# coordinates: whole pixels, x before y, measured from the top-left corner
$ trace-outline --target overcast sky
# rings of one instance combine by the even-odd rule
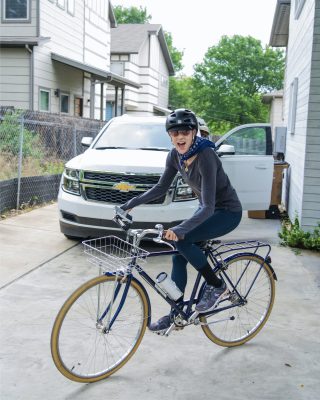
[[[193,1],[179,0],[111,0],[113,5],[121,5],[125,7],[136,6],[146,7],[148,14],[152,15],[151,23],[161,24],[164,30],[171,32],[173,39],[173,44],[179,51],[184,50],[183,63],[185,67],[183,72],[190,76],[193,72],[193,64],[201,62],[208,48],[217,44],[222,35],[232,36],[236,34],[245,36],[249,35],[260,40],[264,46],[269,43],[270,36],[275,9],[277,0],[200,0]]]

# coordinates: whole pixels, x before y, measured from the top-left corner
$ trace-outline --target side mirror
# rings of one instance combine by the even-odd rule
[[[91,144],[93,140],[93,138],[91,137],[83,137],[81,141],[81,145],[85,147],[89,147]]]
[[[222,144],[216,151],[219,156],[228,155],[234,155],[235,153],[235,147],[232,145]]]

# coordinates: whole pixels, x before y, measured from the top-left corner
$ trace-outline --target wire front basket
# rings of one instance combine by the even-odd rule
[[[150,253],[138,247],[133,246],[132,244],[115,236],[108,236],[95,239],[83,241],[84,249],[84,253],[87,255],[88,261],[98,267],[105,272],[110,272],[115,275],[124,273],[126,274],[131,273],[133,265],[144,263],[149,254]]]

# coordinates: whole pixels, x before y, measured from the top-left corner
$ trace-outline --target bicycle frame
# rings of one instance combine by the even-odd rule
[[[211,245],[209,241],[204,249],[205,254],[214,266],[214,272],[222,274],[225,279],[229,284],[232,290],[236,293],[240,300],[237,304],[231,304],[227,306],[223,306],[224,300],[221,301],[219,306],[215,310],[200,314],[203,316],[211,316],[225,310],[236,307],[244,303],[260,273],[263,263],[268,262],[274,277],[277,280],[275,273],[270,264],[270,258],[269,256],[271,249],[270,245],[255,241],[233,242],[221,244],[213,241]],[[248,252],[238,252],[239,248],[242,250],[254,249],[254,251],[249,253],[258,256],[261,260],[261,266],[254,277],[248,289],[247,293],[242,297],[238,291],[237,287],[242,277],[249,265],[250,261],[246,265],[245,269],[235,284],[231,281],[226,271],[225,266],[232,257],[244,255],[248,255]],[[189,300],[185,300],[183,304],[187,307],[185,311],[178,307],[175,301],[170,298],[159,288],[154,280],[136,263],[134,255],[130,264],[138,273],[142,279],[158,293],[170,306],[174,310],[186,321],[189,321],[194,312],[192,307],[197,301],[201,294],[204,282],[199,290],[201,279],[201,273],[197,274],[190,298]],[[124,305],[133,276],[130,274],[124,277],[119,277],[115,288],[113,302],[119,294],[121,285],[123,284],[122,280],[125,279],[125,287],[117,309],[112,317],[104,329],[108,331],[112,326]],[[167,251],[161,251],[150,253],[147,257],[156,257],[158,256],[180,254],[177,250],[171,250]],[[109,312],[111,313],[112,304],[109,304],[99,319],[99,323],[104,319]],[[261,248],[266,248],[266,253],[265,258],[256,253]],[[221,255],[236,251],[236,253],[222,261]],[[213,244],[219,245],[213,248]],[[112,274],[107,272],[106,275]],[[224,247],[224,250],[219,250]]]

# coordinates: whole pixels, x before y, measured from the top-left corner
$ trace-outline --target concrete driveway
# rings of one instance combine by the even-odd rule
[[[260,334],[250,342],[238,348],[228,349],[217,346],[208,340],[199,327],[193,327],[177,332],[166,338],[147,332],[137,352],[128,364],[108,379],[94,384],[81,384],[69,381],[57,371],[51,359],[49,343],[53,321],[64,300],[74,289],[98,273],[86,261],[80,245],[64,238],[59,231],[56,205],[52,205],[0,222],[0,317],[1,321],[0,400],[60,400],[95,399],[106,398],[114,400],[175,399],[211,399],[220,400],[239,399],[314,400],[320,396],[320,337],[319,333],[320,275],[320,256],[308,251],[296,256],[293,251],[279,246],[277,236],[280,226],[277,220],[253,220],[245,217],[237,230],[229,235],[227,239],[261,239],[273,243],[272,257],[273,265],[278,277],[276,299],[272,315]],[[156,259],[148,264],[148,272],[154,276],[161,270],[170,271],[170,259],[164,256]],[[166,313],[168,308],[162,300],[150,293],[154,319]],[[189,283],[195,274],[190,267]]]

